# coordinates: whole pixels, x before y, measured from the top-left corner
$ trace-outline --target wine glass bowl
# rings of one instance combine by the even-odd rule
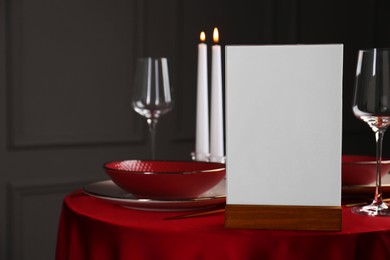
[[[151,148],[151,158],[155,159],[155,142],[156,126],[159,118],[171,110],[173,106],[173,101],[169,76],[168,66],[168,62],[167,58],[144,57],[146,58],[139,58],[137,61],[134,79],[132,98],[132,107],[137,113],[146,118],[149,127]]]
[[[356,72],[352,110],[355,116],[368,124],[375,134],[376,146],[376,184],[375,195],[373,201],[370,205],[355,207],[351,210],[355,213],[373,216],[390,216],[390,208],[387,204],[383,202],[381,181],[382,169],[382,147],[383,137],[387,128],[390,124],[390,49],[386,48],[372,48],[374,49],[360,50],[358,55],[357,68]]]

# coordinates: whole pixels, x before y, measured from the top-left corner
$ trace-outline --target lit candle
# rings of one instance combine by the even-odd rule
[[[196,126],[196,139],[195,156],[195,160],[200,161],[207,161],[209,154],[209,124],[208,83],[207,58],[207,45],[204,43],[206,38],[204,32],[201,32],[200,37],[201,42],[198,46],[198,67],[197,90],[197,103]]]
[[[223,117],[222,88],[222,80],[221,47],[222,46],[218,45],[219,39],[219,35],[218,30],[219,29],[215,28],[213,34],[213,39],[215,44],[212,47],[212,54],[211,87],[211,118],[210,151],[210,161],[217,162],[224,162],[224,150]]]

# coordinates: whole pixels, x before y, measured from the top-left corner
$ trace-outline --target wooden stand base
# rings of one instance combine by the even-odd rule
[[[269,206],[257,205],[235,205],[229,204],[226,205],[225,218],[225,227],[230,228],[266,229],[293,230],[307,230],[330,231],[340,231],[342,226],[342,213],[341,206],[279,206],[273,205]]]

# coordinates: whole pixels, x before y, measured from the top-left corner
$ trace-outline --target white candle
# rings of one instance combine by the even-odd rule
[[[205,39],[205,33],[201,31],[200,39],[201,37],[201,42],[198,46],[198,66],[197,89],[197,103],[196,126],[196,139],[195,156],[195,160],[200,161],[207,161],[209,154],[209,124],[208,83],[207,58],[207,45],[204,43]]]
[[[221,46],[217,44],[219,40],[218,28],[215,28],[213,34],[214,41],[215,43],[212,47],[212,55],[211,88],[211,114],[210,153],[210,161],[217,162],[224,162],[224,144],[223,121],[223,113],[222,90],[222,77],[221,50]]]

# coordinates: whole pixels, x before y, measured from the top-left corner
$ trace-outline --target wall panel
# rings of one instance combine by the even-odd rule
[[[42,0],[32,1],[13,0],[9,2],[8,36],[7,68],[10,73],[8,78],[9,130],[11,145],[15,147],[32,146],[140,142],[143,138],[140,122],[132,110],[130,101],[132,76],[135,59],[142,50],[142,43],[133,39],[143,39],[143,8],[142,1],[89,1],[46,1]]]

